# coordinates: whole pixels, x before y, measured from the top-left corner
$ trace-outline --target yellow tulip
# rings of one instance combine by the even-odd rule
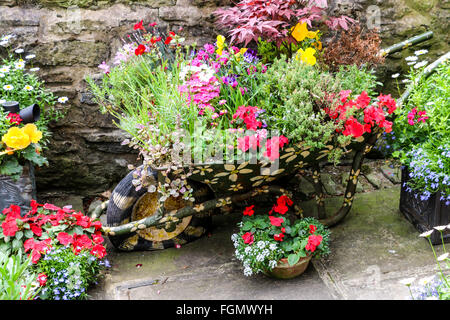
[[[26,124],[22,129],[24,133],[28,135],[32,143],[38,143],[42,138],[42,132],[38,130],[36,126],[33,124]]]
[[[302,22],[304,23],[299,23],[294,27],[292,31],[292,35],[297,42],[300,42],[304,40],[307,36],[309,31],[308,31],[307,27],[306,22]]]
[[[300,61],[308,64],[312,66],[316,64],[316,58],[314,55],[316,52],[316,50],[312,48],[307,48],[305,51],[301,49],[298,50],[295,59],[298,61]]]
[[[2,138],[2,142],[6,144],[7,147],[18,150],[23,149],[24,149],[30,145],[31,141],[29,136],[22,130],[17,127],[13,127],[8,130],[8,131]]]

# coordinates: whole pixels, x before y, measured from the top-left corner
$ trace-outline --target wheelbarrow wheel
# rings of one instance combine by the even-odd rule
[[[176,245],[182,245],[195,240],[201,237],[210,229],[212,220],[211,215],[206,212],[201,215],[189,216],[184,218],[177,224],[168,229],[155,227],[151,227],[121,235],[108,235],[109,240],[116,249],[123,251],[132,251],[155,250],[170,248]],[[107,226],[112,227],[139,220],[154,215],[158,207],[158,192],[150,193],[146,189],[137,191],[132,183],[133,177],[133,172],[131,172],[122,180],[121,180],[112,193],[107,210]],[[197,202],[202,202],[213,198],[212,192],[207,186],[197,182],[190,181],[190,186],[201,195],[195,197]],[[178,198],[170,197],[164,203],[164,208],[168,211],[180,209],[191,203]],[[148,172],[153,179],[152,183],[157,186],[157,177],[156,172]]]

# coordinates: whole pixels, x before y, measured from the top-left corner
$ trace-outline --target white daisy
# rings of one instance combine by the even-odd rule
[[[412,81],[409,79],[404,79],[403,78],[402,83],[409,83]]]
[[[413,61],[414,62],[408,62],[407,65],[413,65],[417,63]]]
[[[23,69],[24,69],[25,65],[25,63],[23,62],[17,62],[15,63],[14,64],[15,68],[20,70]]]
[[[4,36],[0,39],[0,40],[5,41],[7,41],[14,37],[13,35],[6,35]]]
[[[428,63],[429,62],[425,60],[423,61],[418,63],[413,67],[416,69],[420,68],[427,65]]]
[[[16,48],[15,53],[19,53],[18,54],[25,52],[24,51],[23,49],[17,49]]]
[[[5,74],[4,73],[0,73],[0,78],[4,78],[5,76]]]
[[[59,103],[64,103],[68,101],[68,98],[66,97],[62,97],[58,98],[58,100]]]
[[[418,236],[422,237],[428,237],[432,234],[434,230],[430,230],[428,231],[424,232]]]
[[[403,284],[404,285],[409,286],[414,282],[416,278],[414,277],[410,278],[408,278],[400,280],[399,283]]]
[[[439,231],[442,231],[446,229],[446,226],[437,226],[433,228],[437,230]]]
[[[34,72],[40,70],[40,68],[38,67],[33,68],[29,69],[29,71]]]
[[[28,59],[32,59],[36,57],[36,55],[32,54],[25,56],[25,59],[30,60]]]
[[[409,56],[404,59],[407,61],[417,61],[418,59],[418,57],[416,56]]]
[[[14,89],[14,87],[13,86],[8,84],[9,85],[4,85],[3,88],[4,90],[9,91]]]
[[[0,41],[0,46],[6,47],[8,43],[8,41],[4,40],[5,41]]]
[[[24,88],[24,90],[29,91],[33,90],[33,87],[29,85],[26,85]]]
[[[401,75],[398,73],[394,74],[392,76],[393,80],[394,79],[399,77]]]
[[[441,255],[436,259],[439,261],[443,261],[447,259],[449,255],[449,253],[445,253]]]
[[[428,53],[428,50],[422,49],[423,50],[418,50],[413,53],[417,56],[422,55]]]
[[[10,71],[10,67],[8,66],[2,66],[2,68],[0,68],[0,72],[3,73],[8,73]]]

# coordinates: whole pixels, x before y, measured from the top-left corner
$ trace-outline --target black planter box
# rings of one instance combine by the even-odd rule
[[[432,195],[429,199],[424,201],[420,199],[420,195],[413,190],[408,192],[406,190],[407,186],[403,185],[409,180],[409,171],[405,167],[402,171],[402,180],[400,198],[400,210],[403,214],[421,233],[432,229],[436,226],[448,225],[450,222],[450,206],[445,206],[445,201],[441,201],[440,198],[441,194],[439,192]],[[433,245],[442,244],[441,234],[436,229],[432,234],[430,239]],[[447,228],[444,232],[444,242],[450,242],[450,233]]]

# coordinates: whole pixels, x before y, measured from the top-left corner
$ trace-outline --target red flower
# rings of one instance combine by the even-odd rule
[[[18,230],[17,224],[15,219],[8,219],[8,218],[2,223],[1,228],[2,226],[4,236],[15,236],[15,235]]]
[[[397,107],[396,102],[391,96],[390,94],[388,95],[384,95],[380,94],[380,95],[378,98],[379,102],[379,106],[386,106],[388,109],[388,113],[391,114],[395,111]]]
[[[243,235],[242,234],[242,239],[243,239],[245,244],[247,244],[251,245],[254,241],[254,237],[252,233],[250,232],[248,232]]]
[[[158,24],[155,22],[151,23],[149,25],[150,27],[154,27]]]
[[[317,229],[318,228],[314,225],[310,225],[309,228],[311,234],[313,234]]]
[[[285,235],[282,233],[279,234],[275,234],[274,236],[274,240],[279,241],[281,242],[281,240],[282,242]]]
[[[39,281],[40,286],[45,286],[45,285],[47,281],[47,275],[43,273],[39,273],[37,279],[38,283]]]
[[[10,113],[5,117],[8,118],[11,124],[19,125],[23,120],[21,118],[19,114],[11,113]]]
[[[157,42],[161,41],[162,38],[160,37],[152,37],[150,40],[151,43],[154,44]]]
[[[322,240],[322,236],[318,235],[312,235],[310,236],[309,236],[307,245],[305,246],[305,250],[307,250],[313,252],[316,250],[317,246],[319,246]]]
[[[146,47],[144,45],[140,44],[135,50],[135,55],[137,56],[141,55],[146,51]]]
[[[74,242],[74,240],[72,236],[67,233],[63,232],[60,232],[57,237],[57,239],[61,244],[65,246]]]
[[[284,214],[290,209],[286,206],[290,206],[293,204],[292,200],[288,197],[284,195],[282,195],[277,199],[277,203],[272,209],[276,212],[282,214]]]
[[[84,228],[88,228],[91,227],[91,221],[90,217],[83,215],[80,213],[76,215],[76,221],[77,219],[76,225],[78,225]]]
[[[102,237],[100,231],[99,233],[95,233],[92,235],[92,239],[94,243],[99,244],[104,242],[104,238]]]
[[[286,231],[287,230],[283,227],[282,226],[281,230],[284,234]]]
[[[347,120],[345,124],[345,129],[342,133],[346,136],[352,135],[355,139],[363,135],[364,133],[364,126],[360,123],[352,116],[347,119]]]
[[[165,45],[171,44],[170,43],[173,38],[169,36],[168,36],[165,41],[164,44],[165,42]]]
[[[94,226],[96,231],[101,230],[102,226],[102,225],[101,221],[98,220],[93,222],[92,221],[91,226]]]
[[[57,211],[62,209],[52,204],[45,203],[47,204],[44,204],[43,208],[47,210],[50,210]]]
[[[243,211],[243,215],[245,215],[252,216],[254,213],[254,209],[253,211],[254,205],[252,205],[250,206],[245,208],[244,213]]]
[[[370,98],[364,90],[358,97],[356,101],[356,102],[359,107],[364,109],[364,108],[368,106],[371,100]]]
[[[281,226],[282,223],[284,223],[284,218],[278,218],[273,216],[269,216],[270,221],[272,225],[277,226]]]
[[[42,228],[41,228],[38,226],[34,224],[31,224],[30,227],[31,231],[37,236],[40,237],[42,234]]]
[[[103,259],[106,255],[106,250],[104,246],[100,244],[96,244],[92,249],[90,252],[93,255],[100,259]]]
[[[135,24],[133,28],[135,30],[140,30],[138,29],[145,31],[145,28],[143,26],[143,20],[141,20],[141,21]]]
[[[73,238],[74,240],[73,244],[74,248],[76,246],[81,247],[81,249],[91,249],[92,247],[92,241],[87,235],[83,234],[82,235],[74,234]]]

